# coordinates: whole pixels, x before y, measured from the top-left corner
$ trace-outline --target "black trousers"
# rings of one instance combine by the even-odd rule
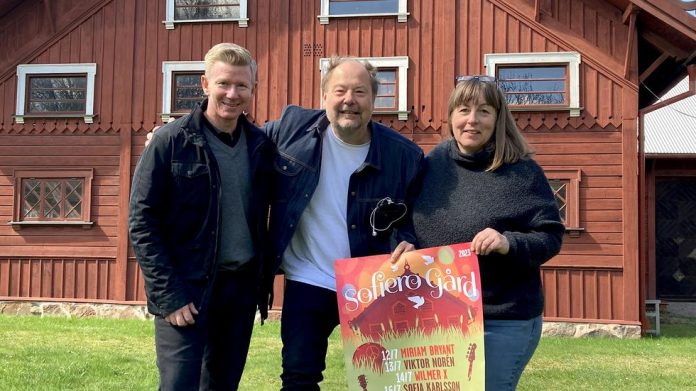
[[[319,384],[323,379],[322,373],[324,369],[329,337],[339,322],[336,292],[323,288],[299,282],[287,280],[285,289],[281,322],[281,336],[283,344],[282,353],[282,390],[287,391],[293,390],[304,391],[320,390]]]
[[[160,390],[187,390],[237,390],[248,352],[256,308],[257,280],[252,272],[218,272],[214,284],[205,322],[183,327],[173,326],[161,317],[155,317],[155,337],[157,360],[160,377]]]

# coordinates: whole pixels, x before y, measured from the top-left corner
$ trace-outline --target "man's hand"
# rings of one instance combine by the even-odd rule
[[[394,264],[398,262],[402,255],[403,255],[407,252],[415,250],[415,246],[412,244],[406,241],[402,241],[394,250],[391,255],[391,259],[390,260],[392,264]]]
[[[506,237],[494,229],[490,228],[486,228],[475,235],[471,243],[471,249],[478,255],[488,255],[493,252],[496,252],[505,256],[509,251],[509,242]]]
[[[161,126],[155,126],[152,131],[147,133],[146,136],[145,146],[146,148],[149,144],[154,134]]]
[[[195,320],[194,315],[198,315],[198,312],[193,303],[191,302],[177,310],[165,317],[165,320],[174,326],[184,326],[191,325],[195,324]]]

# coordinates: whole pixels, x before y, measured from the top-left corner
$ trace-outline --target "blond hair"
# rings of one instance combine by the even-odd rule
[[[486,171],[494,171],[505,163],[513,163],[521,159],[528,158],[533,155],[533,151],[516,125],[510,111],[504,95],[495,82],[483,81],[477,78],[473,78],[458,83],[450,95],[448,106],[448,126],[450,135],[454,136],[451,120],[452,113],[460,106],[478,102],[479,97],[483,96],[484,100],[496,110],[497,116],[494,133],[494,139],[488,143],[494,146],[494,156],[492,162]]]
[[[233,43],[220,43],[213,46],[206,54],[204,59],[205,63],[205,73],[208,77],[214,64],[219,61],[230,65],[241,66],[249,66],[252,74],[252,84],[256,82],[257,69],[257,65],[250,52],[245,48]]]
[[[322,92],[327,93],[326,88],[329,80],[335,68],[344,63],[349,62],[355,62],[363,65],[369,76],[373,99],[376,99],[379,83],[377,76],[377,70],[368,60],[359,60],[355,57],[345,56],[332,56],[329,61],[329,64],[327,69],[321,80],[321,88]]]

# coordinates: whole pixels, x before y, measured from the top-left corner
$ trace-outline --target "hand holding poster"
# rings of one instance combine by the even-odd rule
[[[477,258],[470,250],[470,243],[418,250],[408,253],[396,264],[390,264],[389,255],[383,255],[337,260],[335,266],[339,311],[349,390],[410,391],[485,390],[485,382],[483,320],[480,279]]]

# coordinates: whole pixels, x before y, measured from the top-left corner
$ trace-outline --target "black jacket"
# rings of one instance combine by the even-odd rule
[[[129,216],[130,239],[144,277],[149,313],[166,316],[192,301],[203,315],[215,275],[218,244],[220,239],[220,169],[204,136],[202,123],[207,100],[196,107],[192,113],[166,125],[157,131],[136,166],[131,192]],[[274,147],[268,138],[243,115],[239,119],[245,133],[249,155],[252,198],[250,206],[249,227],[258,259],[264,259],[264,251],[267,241],[266,227],[269,201],[269,180]],[[261,276],[262,262],[256,262],[257,276]]]

